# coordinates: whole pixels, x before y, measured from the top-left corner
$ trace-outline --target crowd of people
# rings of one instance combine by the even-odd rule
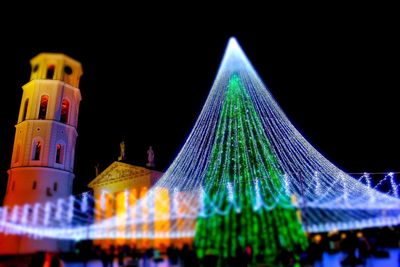
[[[170,266],[181,266],[185,267],[190,266],[196,267],[198,262],[195,251],[186,243],[181,249],[177,248],[176,246],[172,245],[167,248],[162,250],[155,248],[148,248],[144,250],[140,250],[133,246],[123,245],[125,246],[116,246],[112,245],[106,249],[96,246],[88,251],[82,250],[78,251],[79,255],[78,259],[84,263],[94,259],[100,259],[103,267],[112,267],[115,261],[118,261],[118,266],[122,267],[123,266],[138,267],[140,260],[143,267],[154,266],[151,263],[157,264],[166,260],[167,260]]]
[[[367,259],[371,257],[380,258],[386,258],[390,256],[386,249],[389,247],[400,248],[400,233],[398,228],[382,228],[380,229],[372,229],[361,231],[333,232],[329,233],[311,235],[309,239],[309,245],[307,249],[301,253],[300,262],[304,266],[312,266],[316,262],[322,262],[322,257],[325,252],[331,254],[341,252],[345,255],[341,262],[342,266],[357,266],[365,264]]]
[[[219,251],[212,247],[207,250],[205,255],[202,259],[198,259],[194,246],[186,244],[179,248],[173,245],[163,248],[148,248],[145,250],[140,250],[133,246],[116,246],[112,245],[105,249],[98,246],[92,246],[91,242],[77,245],[74,255],[74,260],[81,262],[85,264],[93,260],[100,260],[103,267],[113,267],[117,261],[119,267],[141,267],[157,266],[161,262],[168,262],[168,266],[173,267],[200,267],[205,266],[209,267],[218,266],[234,267],[259,266],[278,266],[303,266],[312,267],[317,261],[322,262],[324,252],[331,254],[342,252],[344,257],[341,262],[342,266],[356,266],[365,263],[368,258],[372,256],[377,257],[388,257],[388,253],[384,249],[388,247],[400,247],[400,234],[398,228],[383,228],[379,230],[378,229],[361,231],[335,232],[309,235],[309,244],[306,250],[298,248],[291,251],[282,249],[280,254],[274,260],[274,262],[269,265],[263,261],[263,255],[253,255],[253,251],[250,245],[237,249],[236,257],[226,258],[221,258]],[[31,266],[42,266],[40,262],[47,262],[46,266],[53,267],[59,267],[63,266],[61,258],[66,261],[71,260],[71,254],[58,255],[49,253],[37,253],[32,257]]]

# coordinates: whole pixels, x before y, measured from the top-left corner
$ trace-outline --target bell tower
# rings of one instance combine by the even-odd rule
[[[12,156],[11,166],[8,172],[8,182],[4,205],[10,207],[16,205],[22,205],[26,203],[42,203],[70,195],[72,191],[74,159],[80,98],[79,81],[82,74],[81,64],[75,60],[63,54],[41,53],[30,61],[32,70],[29,82],[23,86],[23,94],[17,123]],[[36,240],[29,243],[29,238],[21,238],[28,242],[20,242],[17,253],[28,253],[39,250],[46,250],[47,245],[42,246]]]

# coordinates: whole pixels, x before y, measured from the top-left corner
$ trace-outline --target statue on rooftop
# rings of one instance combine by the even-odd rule
[[[100,172],[99,171],[99,164],[98,162],[95,166],[95,177],[97,177],[98,176]]]
[[[151,145],[150,147],[149,145],[149,149],[147,151],[148,159],[147,157],[148,161],[146,164],[147,167],[153,167],[155,166],[154,161],[154,152]]]
[[[126,159],[125,154],[125,144],[123,140],[120,144],[120,156],[118,157],[118,161],[122,161]]]

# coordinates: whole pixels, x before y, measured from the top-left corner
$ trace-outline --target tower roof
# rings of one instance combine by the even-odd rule
[[[81,63],[72,58],[61,53],[41,53],[36,56],[30,60],[32,68],[31,76],[30,80],[41,80],[45,79],[50,80],[59,80],[78,88],[80,78],[83,73]]]
[[[40,53],[36,56],[34,57],[30,60],[31,65],[33,65],[38,62],[44,60],[48,60],[50,59],[60,61],[64,61],[71,65],[75,66],[73,67],[78,67],[82,72],[82,66],[80,62],[62,53],[56,53],[42,52],[44,53]]]

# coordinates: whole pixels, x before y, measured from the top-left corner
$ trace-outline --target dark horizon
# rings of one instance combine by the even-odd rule
[[[79,42],[65,41],[60,37],[46,38],[44,34],[36,35],[40,42],[21,42],[15,45],[10,42],[1,67],[3,100],[7,103],[0,106],[0,183],[5,190],[17,118],[22,94],[21,86],[29,81],[30,71],[29,60],[40,52],[61,52],[81,62],[84,70],[80,86],[82,97],[78,125],[78,137],[75,164],[74,194],[87,190],[86,186],[95,176],[94,166],[98,162],[102,171],[118,158],[120,141],[125,140],[127,161],[140,166],[145,166],[147,146],[152,145],[155,152],[156,170],[164,171],[178,153],[198,116],[214,80],[229,37],[235,36],[262,79],[292,123],[319,152],[346,172],[379,172],[400,171],[400,144],[396,124],[399,115],[397,99],[398,79],[398,52],[399,42],[395,36],[396,25],[383,21],[359,25],[356,21],[345,21],[338,25],[328,20],[313,24],[304,22],[281,24],[276,28],[222,27],[207,31],[185,31],[184,27],[174,29],[162,28],[155,32],[135,31],[130,37],[108,32],[104,35],[89,34],[85,30],[76,35]]]

